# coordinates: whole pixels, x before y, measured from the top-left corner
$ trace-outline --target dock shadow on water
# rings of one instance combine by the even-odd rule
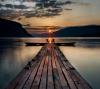
[[[16,76],[23,68],[28,62],[29,61],[33,58],[34,58],[34,57],[38,52],[41,48],[41,46],[36,47],[38,46],[31,47],[21,46],[8,45],[10,46],[6,45],[4,46],[0,46],[0,89],[4,89],[8,84],[10,81],[11,83],[11,79],[12,81]]]

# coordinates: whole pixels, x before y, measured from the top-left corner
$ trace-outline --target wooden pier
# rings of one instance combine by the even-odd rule
[[[39,52],[34,59],[31,59],[33,60],[29,62],[26,66],[17,76],[7,87],[6,89],[92,89],[91,87],[86,81],[76,70],[69,62],[62,53],[59,48],[55,44],[51,43],[52,44],[49,43],[45,44]]]

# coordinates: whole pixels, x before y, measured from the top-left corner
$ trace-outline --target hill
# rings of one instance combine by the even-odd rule
[[[87,26],[82,26],[70,27],[66,27],[55,32],[53,34],[54,37],[100,37],[100,26],[98,25],[91,25]]]
[[[0,17],[0,37],[31,37],[31,35],[27,33],[27,32],[23,27],[22,29],[22,25],[19,23],[13,21],[2,19]]]

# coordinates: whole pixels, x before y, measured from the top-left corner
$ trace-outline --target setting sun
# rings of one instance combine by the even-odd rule
[[[52,33],[52,31],[50,30],[47,31],[50,33]]]

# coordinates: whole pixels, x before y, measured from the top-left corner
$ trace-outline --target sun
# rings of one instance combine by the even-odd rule
[[[51,33],[52,33],[52,30],[49,29],[48,32]]]

